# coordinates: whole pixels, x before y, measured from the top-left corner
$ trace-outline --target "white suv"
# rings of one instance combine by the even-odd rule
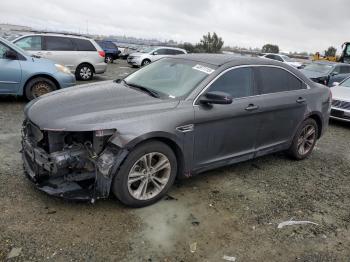
[[[41,33],[39,34],[35,34],[23,36],[13,40],[14,43],[31,54],[49,59],[66,66],[75,75],[78,80],[90,80],[93,78],[93,74],[100,74],[106,72],[107,65],[105,62],[105,53],[99,45],[93,40],[85,37],[69,35]]]
[[[186,50],[178,48],[166,47],[147,47],[140,49],[137,53],[133,53],[128,56],[127,61],[129,64],[136,67],[145,66],[161,58],[174,55],[187,54]]]

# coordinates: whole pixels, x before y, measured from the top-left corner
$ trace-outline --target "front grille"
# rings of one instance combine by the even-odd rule
[[[343,109],[350,110],[350,102],[343,101],[337,100],[333,100],[332,102],[332,106],[334,106],[334,107]]]

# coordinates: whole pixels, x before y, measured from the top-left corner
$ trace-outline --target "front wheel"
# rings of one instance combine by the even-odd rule
[[[77,67],[76,72],[75,74],[77,79],[80,80],[85,81],[92,80],[93,76],[93,67],[91,65],[87,64],[82,64]]]
[[[148,59],[144,59],[146,60],[143,60],[141,66],[146,66],[150,64],[152,62]]]
[[[136,147],[129,155],[121,167],[112,184],[112,191],[123,204],[133,207],[142,207],[153,204],[165,195],[173,183],[175,179],[177,171],[177,161],[175,155],[170,147],[161,142],[155,141],[151,141]]]
[[[26,84],[25,89],[25,95],[28,100],[32,100],[43,95],[51,92],[57,89],[57,87],[54,82],[47,78],[42,77],[38,77],[31,80]]]
[[[298,130],[294,138],[291,146],[288,152],[290,156],[297,160],[301,160],[307,158],[312,152],[317,141],[318,135],[319,129],[318,131],[318,126],[315,120],[311,119],[306,119],[301,125]]]

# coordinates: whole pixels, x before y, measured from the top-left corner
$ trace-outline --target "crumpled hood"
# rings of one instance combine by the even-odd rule
[[[325,77],[328,75],[326,74],[314,71],[307,70],[303,69],[299,70],[307,77],[310,79],[315,78]]]
[[[25,117],[42,129],[62,131],[88,131],[104,129],[117,128],[121,121],[133,118],[138,119],[142,122],[142,118],[151,114],[163,113],[167,110],[171,110],[177,106],[179,102],[175,100],[163,100],[149,96],[148,94],[130,88],[112,81],[106,81],[97,83],[78,86],[50,93],[30,102],[25,109]]]
[[[350,102],[350,87],[349,87],[336,86],[331,88],[333,99],[337,100],[346,101]]]

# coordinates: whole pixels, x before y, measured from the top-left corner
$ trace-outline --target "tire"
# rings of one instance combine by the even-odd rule
[[[32,100],[38,97],[51,92],[57,90],[58,87],[56,85],[53,81],[47,78],[43,77],[36,77],[28,82],[25,87],[25,91],[24,93],[25,97],[29,100]]]
[[[146,66],[150,64],[152,62],[148,59],[146,59],[142,61],[141,66]]]
[[[113,60],[113,56],[109,55],[106,55],[105,60],[106,63],[113,63],[114,59]]]
[[[132,150],[120,168],[113,181],[112,187],[112,191],[117,198],[124,204],[131,207],[142,207],[150,205],[156,202],[164,196],[172,185],[175,179],[177,172],[177,160],[175,155],[171,148],[162,142],[154,141],[149,141],[138,146],[133,150]],[[147,166],[154,170],[147,173],[145,163],[152,163]],[[158,172],[154,171],[158,163],[162,163]]]
[[[292,142],[292,144],[288,151],[288,154],[293,158],[297,160],[302,160],[308,157],[312,152],[317,141],[319,132],[318,127],[316,121],[310,118],[304,121],[300,126]]]
[[[94,70],[92,66],[88,64],[80,64],[77,68],[75,74],[75,75],[78,80],[87,81],[92,80],[93,76],[93,74]]]

